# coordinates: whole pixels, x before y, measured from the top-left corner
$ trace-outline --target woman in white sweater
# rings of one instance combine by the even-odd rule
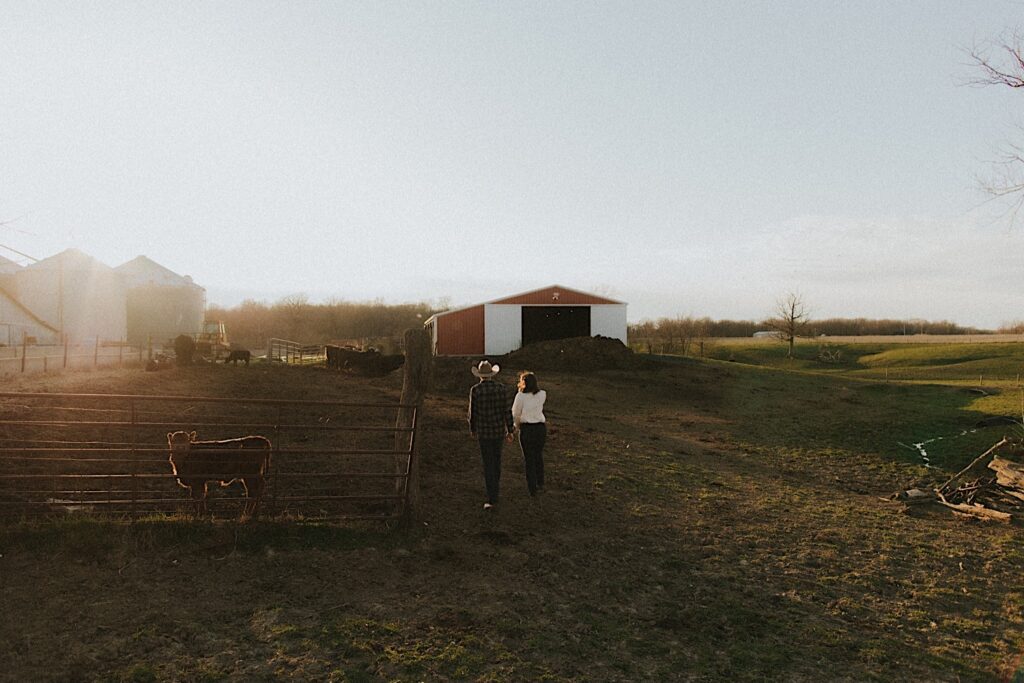
[[[534,496],[544,488],[544,474],[543,451],[546,438],[546,420],[543,410],[547,392],[539,389],[535,373],[523,371],[519,376],[518,391],[513,402],[512,411],[514,423],[519,435],[519,441],[524,457],[527,483],[530,495]]]

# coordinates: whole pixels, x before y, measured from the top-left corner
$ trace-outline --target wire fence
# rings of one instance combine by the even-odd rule
[[[103,367],[135,367],[144,364],[153,352],[147,348],[130,346],[124,343],[104,344],[97,339],[93,344],[35,345],[24,344],[0,348],[0,375],[24,374],[54,372],[69,370],[93,369]]]

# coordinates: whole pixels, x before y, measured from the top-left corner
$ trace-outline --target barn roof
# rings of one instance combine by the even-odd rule
[[[130,285],[135,286],[151,284],[174,286],[197,286],[189,276],[182,276],[143,255],[141,255],[113,269],[124,276]]]
[[[112,271],[110,267],[76,248],[70,248],[24,267],[21,271],[51,270],[58,266],[62,266],[66,269],[72,270],[103,271]]]
[[[549,292],[567,293],[588,299],[587,304],[564,304],[568,305],[622,305],[626,303],[556,284],[521,293],[445,311],[434,314],[423,323],[426,324],[439,317],[487,304],[506,304],[535,303],[532,299],[537,295],[542,295]],[[549,305],[558,305],[559,299],[551,301],[546,300],[542,303]]]

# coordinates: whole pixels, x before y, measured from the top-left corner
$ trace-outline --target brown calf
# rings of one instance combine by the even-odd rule
[[[252,436],[216,441],[198,441],[196,432],[177,431],[168,434],[169,460],[179,485],[190,490],[191,498],[196,502],[196,515],[206,515],[207,484],[212,481],[225,487],[236,481],[241,481],[247,499],[242,515],[255,515],[264,490],[271,457],[271,442],[263,436]]]

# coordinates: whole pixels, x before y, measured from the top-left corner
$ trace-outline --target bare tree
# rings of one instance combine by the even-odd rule
[[[994,41],[979,45],[967,51],[977,74],[966,79],[966,84],[979,87],[986,86],[997,86],[1015,89],[1024,87],[1024,39],[1019,32],[1006,33]],[[992,163],[990,175],[978,178],[978,186],[994,199],[1005,199],[1009,200],[1008,215],[1012,224],[1024,205],[1024,146],[1014,143],[1005,143]]]
[[[788,358],[792,358],[796,338],[803,335],[810,319],[810,313],[801,295],[796,293],[790,292],[776,303],[773,316],[768,322],[768,326],[778,335],[779,339],[789,344]]]

